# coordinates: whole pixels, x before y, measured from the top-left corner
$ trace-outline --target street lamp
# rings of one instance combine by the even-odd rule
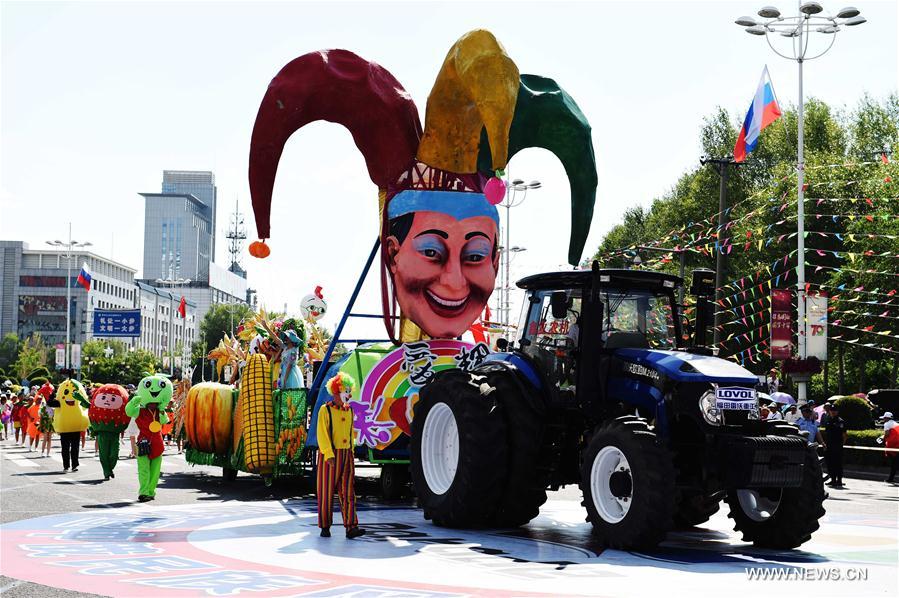
[[[501,295],[502,299],[501,303],[503,308],[500,317],[503,327],[508,335],[510,315],[510,273],[511,253],[525,249],[511,246],[510,237],[511,223],[510,225],[511,209],[520,205],[525,201],[528,190],[535,190],[542,187],[542,183],[536,180],[526,183],[521,179],[515,179],[507,183],[506,196],[500,205],[506,209],[505,243],[503,248],[512,248],[507,251],[504,249],[501,254],[504,262],[504,274]]]
[[[169,318],[167,340],[167,351],[170,363],[170,375],[174,375],[174,364],[173,345],[172,345],[174,333],[173,314],[174,308],[173,304],[174,296],[170,293],[170,303]],[[158,279],[154,280],[159,285],[182,286],[190,283],[192,279],[185,279],[181,278],[175,279]],[[185,337],[184,330],[185,326],[182,324],[182,343]]]
[[[777,55],[783,58],[796,61],[798,65],[798,137],[797,168],[797,243],[798,247],[797,288],[797,298],[799,327],[798,338],[799,357],[804,360],[807,356],[805,302],[804,186],[804,118],[803,65],[805,61],[821,57],[833,46],[838,32],[844,27],[859,25],[867,21],[856,7],[844,7],[834,17],[823,13],[823,7],[816,1],[799,2],[799,15],[783,17],[775,7],[765,6],[757,14],[765,20],[758,24],[752,17],[740,17],[735,24],[745,27],[747,32],[754,35],[764,35],[769,46]],[[809,40],[813,32],[831,36],[829,43],[822,51],[809,56]],[[771,40],[775,34],[791,40],[791,50],[788,54],[780,51]],[[800,404],[807,401],[807,382],[798,382],[798,397]]]
[[[81,248],[91,246],[91,242],[78,242],[73,240],[71,236],[71,223],[69,223],[68,230],[68,243],[59,240],[47,241],[46,244],[56,247],[66,247],[65,255],[67,262],[66,293],[66,329],[65,352],[65,370],[70,369],[70,345],[71,323],[71,268],[72,250],[75,248]]]

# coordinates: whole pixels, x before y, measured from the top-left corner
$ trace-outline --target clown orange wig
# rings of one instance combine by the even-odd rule
[[[338,372],[338,374],[328,380],[326,384],[329,394],[334,397],[338,397],[341,392],[347,392],[352,390],[356,383],[352,376],[343,372]]]

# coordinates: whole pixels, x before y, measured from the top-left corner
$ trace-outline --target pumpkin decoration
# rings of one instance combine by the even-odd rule
[[[266,473],[270,471],[275,462],[275,433],[273,407],[273,388],[268,359],[264,354],[256,353],[249,356],[242,373],[239,401],[241,414],[246,470],[252,473]]]
[[[95,389],[91,396],[88,415],[92,429],[97,432],[109,432],[120,433],[126,429],[131,419],[125,414],[125,406],[129,399],[127,390],[119,384],[105,384]]]
[[[264,241],[256,241],[250,244],[248,249],[251,256],[258,258],[263,259],[269,256],[271,251],[268,245]]]
[[[228,385],[211,382],[204,382],[191,387],[188,392],[182,416],[184,429],[191,446],[200,451],[220,455],[227,455],[231,444],[232,428],[233,388]]]

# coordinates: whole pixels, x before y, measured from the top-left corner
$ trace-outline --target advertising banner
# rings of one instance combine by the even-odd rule
[[[70,345],[71,356],[70,354],[70,367],[73,369],[81,369],[81,345],[77,343],[74,343]]]
[[[772,289],[771,302],[771,357],[775,360],[784,360],[791,357],[793,345],[792,332],[792,291],[781,289]]]
[[[822,361],[827,361],[828,317],[828,299],[826,295],[818,294],[808,294],[806,300],[806,321],[807,356],[817,358]]]
[[[55,364],[57,368],[63,368],[65,365],[65,346],[62,342],[55,345]]]
[[[95,310],[93,317],[93,329],[92,334],[96,337],[141,337],[141,317],[139,308],[130,310]]]

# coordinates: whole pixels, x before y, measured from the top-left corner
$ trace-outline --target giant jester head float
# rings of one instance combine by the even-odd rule
[[[115,384],[105,384],[94,390],[91,396],[88,414],[93,429],[100,431],[121,431],[126,428],[130,420],[125,411],[125,406],[129,399],[127,390],[122,386]]]
[[[404,342],[430,337],[455,337],[463,334],[481,313],[496,283],[499,222],[496,204],[503,200],[504,185],[500,178],[509,159],[522,149],[539,146],[556,154],[567,171],[571,188],[571,233],[568,256],[570,264],[577,265],[588,234],[595,200],[596,171],[589,124],[572,98],[551,79],[521,73],[491,33],[479,29],[463,35],[448,52],[428,99],[424,131],[412,98],[386,69],[343,49],[312,52],[289,62],[270,83],[257,115],[250,147],[249,181],[259,237],[269,238],[272,191],[279,160],[287,139],[298,129],[318,119],[338,123],[348,128],[365,158],[369,174],[379,191],[383,318],[392,339]]]

